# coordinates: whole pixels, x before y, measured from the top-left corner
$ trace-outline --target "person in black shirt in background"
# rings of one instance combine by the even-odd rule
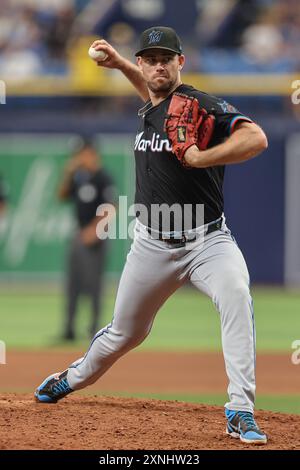
[[[80,296],[84,294],[90,298],[92,315],[89,334],[93,337],[98,329],[103,288],[103,278],[107,248],[107,240],[97,238],[96,229],[99,218],[95,216],[98,206],[104,203],[114,204],[115,190],[113,182],[109,174],[101,167],[100,158],[92,144],[86,141],[82,145],[68,162],[65,168],[64,175],[58,191],[59,198],[63,201],[71,201],[74,205],[77,229],[70,246],[67,263],[66,298],[67,302],[66,309],[66,319],[64,335],[64,339],[69,340],[75,339],[75,318]]]
[[[75,390],[79,390],[94,382],[104,374],[118,358],[142,342],[150,332],[156,314],[165,301],[188,280],[199,290],[210,297],[220,314],[223,353],[229,382],[229,402],[225,404],[226,433],[248,444],[266,444],[268,438],[259,428],[254,419],[255,379],[255,333],[252,300],[249,288],[249,274],[243,256],[225,223],[222,188],[225,165],[245,161],[261,153],[267,146],[267,139],[262,129],[228,103],[182,83],[181,73],[185,60],[179,38],[172,28],[157,26],[142,32],[136,66],[124,58],[104,40],[96,40],[92,46],[108,55],[99,65],[120,70],[130,80],[146,103],[139,113],[141,119],[134,146],[136,165],[136,192],[135,201],[138,206],[134,239],[120,281],[112,322],[95,336],[86,355],[73,363],[65,371],[51,375],[36,389],[35,396],[38,402],[53,403]],[[196,105],[196,112],[215,117],[215,123],[209,144],[203,150],[198,140],[178,154],[165,124],[169,121],[171,104],[183,99]],[[175,203],[177,212],[168,231],[163,226],[167,218],[151,210],[164,205],[170,209]],[[191,126],[174,127],[178,130],[176,143],[184,142]],[[190,112],[183,113],[178,106],[177,112],[185,123],[198,122]],[[177,207],[184,209],[188,205],[189,213],[187,224]],[[184,229],[178,230],[177,222],[184,222]],[[197,127],[197,140],[202,132]]]

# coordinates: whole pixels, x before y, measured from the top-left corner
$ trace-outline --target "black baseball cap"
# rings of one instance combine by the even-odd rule
[[[134,56],[139,56],[145,51],[151,49],[161,49],[168,50],[180,55],[182,54],[182,49],[180,40],[174,29],[168,27],[160,26],[156,26],[150,28],[146,30],[141,34],[140,41],[140,47],[138,51]]]

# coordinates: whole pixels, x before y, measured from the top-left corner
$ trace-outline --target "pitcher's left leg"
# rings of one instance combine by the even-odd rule
[[[198,289],[208,294],[212,299],[217,309],[220,313],[223,351],[227,375],[229,379],[228,393],[230,401],[225,405],[226,409],[253,412],[255,395],[255,331],[252,301],[249,289],[249,274],[242,254],[238,247],[229,234],[220,231],[207,237],[208,238],[204,243],[204,249],[197,253],[192,263],[190,280]]]

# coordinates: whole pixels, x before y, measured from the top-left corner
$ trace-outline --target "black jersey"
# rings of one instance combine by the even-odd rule
[[[105,203],[115,203],[115,188],[112,180],[109,174],[101,168],[95,172],[90,172],[83,169],[78,169],[73,176],[71,184],[70,197],[73,201],[75,206],[75,212],[79,227],[84,227],[90,223],[95,217],[98,206]]]
[[[198,208],[204,206],[204,223],[208,223],[219,218],[223,212],[223,190],[224,166],[217,166],[205,168],[185,168],[172,153],[171,146],[166,134],[163,130],[165,117],[169,106],[172,94],[156,106],[152,106],[150,100],[139,112],[141,123],[135,140],[136,188],[135,203],[140,204],[147,208],[145,215],[141,210],[137,214],[141,222],[150,227],[161,229],[161,222],[151,217],[151,206],[165,204],[169,206],[176,204],[191,209],[191,227],[184,228],[194,228],[199,225],[197,214]],[[207,94],[187,85],[180,85],[175,91],[198,98],[199,106],[206,109],[209,113],[214,112],[216,119],[215,129],[209,147],[222,143],[231,134],[237,121],[245,121],[252,122],[250,118],[243,115],[235,108],[222,99]]]

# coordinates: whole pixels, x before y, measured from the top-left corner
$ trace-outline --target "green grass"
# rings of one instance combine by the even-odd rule
[[[228,396],[220,394],[198,394],[200,395],[170,393],[166,394],[154,393],[120,393],[112,392],[110,393],[106,392],[100,396],[112,396],[131,397],[166,400],[173,400],[191,403],[199,403],[211,405],[223,406],[228,400]],[[300,414],[300,404],[299,395],[289,395],[285,396],[269,395],[262,395],[257,397],[255,406],[256,410],[268,410],[276,412],[296,414]],[[89,392],[79,392],[87,396]]]
[[[221,349],[219,316],[210,300],[193,289],[181,289],[167,301],[158,314],[151,333],[141,347],[142,349],[177,350],[209,350],[213,351]],[[7,348],[42,348],[54,345],[57,338],[61,333],[63,321],[63,297],[56,291],[50,292],[28,293],[23,291],[3,292],[0,297],[0,339],[6,342]],[[300,291],[289,292],[278,289],[256,289],[253,291],[257,334],[257,343],[258,351],[281,351],[292,352],[291,343],[296,339],[300,339]],[[62,345],[63,347],[80,348],[85,348],[88,343],[87,334],[90,314],[87,302],[82,302],[77,324],[80,339],[71,346]],[[109,288],[105,299],[102,326],[110,322],[113,310],[115,292],[115,288]]]

